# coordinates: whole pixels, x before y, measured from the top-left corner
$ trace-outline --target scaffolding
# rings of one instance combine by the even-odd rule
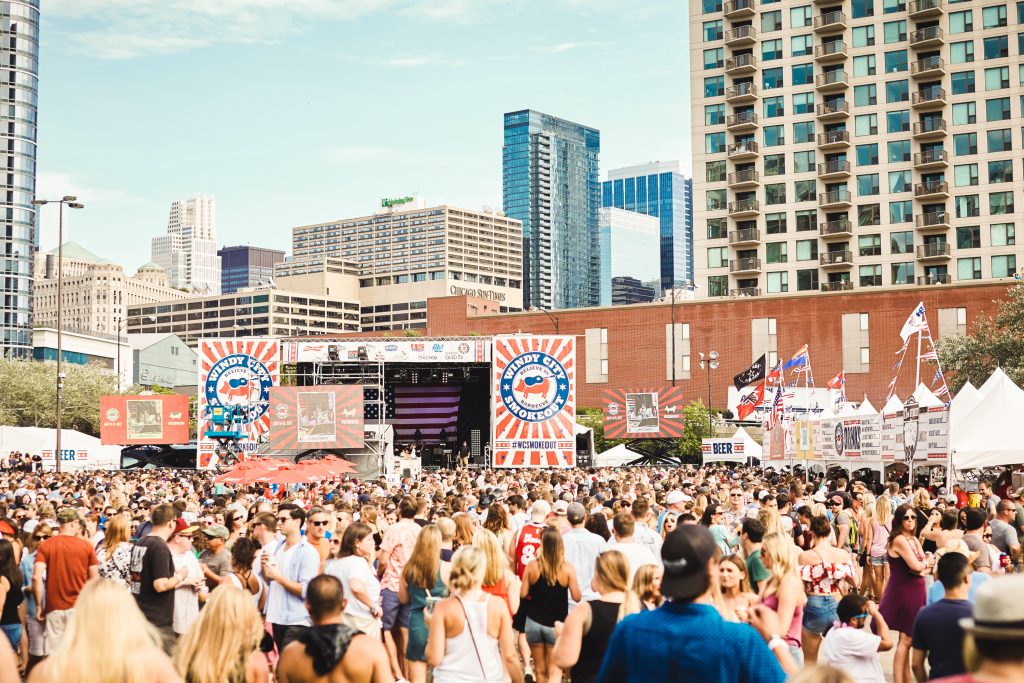
[[[385,428],[386,406],[385,395],[384,360],[358,360],[356,361],[339,361],[315,362],[313,366],[312,381],[314,386],[352,384],[361,385],[364,390],[364,406],[376,406],[376,419],[364,419],[364,438],[366,447],[380,459],[382,464],[386,453]]]

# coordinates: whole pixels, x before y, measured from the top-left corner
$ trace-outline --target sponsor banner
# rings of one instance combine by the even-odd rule
[[[270,426],[270,389],[279,383],[279,341],[272,339],[229,338],[225,339],[201,339],[199,345],[197,466],[201,468],[214,466],[218,443],[205,435],[212,429],[211,413],[213,409],[240,405],[244,410],[240,425],[247,438],[238,443],[246,453],[253,453],[267,436]]]
[[[605,437],[609,439],[632,438],[682,438],[684,431],[684,423],[682,389],[678,387],[662,387],[645,389],[612,389],[603,391]]]
[[[285,342],[285,358],[290,362],[356,362],[361,360],[400,363],[452,362],[457,363],[487,363],[491,362],[490,349],[491,338],[483,338],[455,340],[408,339],[340,340],[317,342]]]
[[[798,420],[793,423],[793,436],[794,454],[796,458],[803,460],[811,460],[814,456],[815,428],[815,424],[808,420]]]
[[[821,429],[820,442],[821,459],[828,460],[835,460],[843,457],[846,449],[844,422],[843,418],[834,417],[820,420]]]
[[[860,416],[860,424],[861,456],[866,460],[877,461],[881,461],[881,434],[882,420],[881,415],[874,415]]]
[[[273,387],[270,391],[270,424],[269,440],[271,450],[296,450],[360,448],[364,445],[363,422],[363,387],[359,385],[324,385],[312,387]]]
[[[575,336],[510,336],[494,338],[492,377],[492,448],[495,467],[550,466],[574,467],[575,463],[575,403],[576,393]]]
[[[777,461],[786,459],[787,455],[786,450],[786,445],[787,439],[786,434],[788,430],[784,421],[779,421],[774,428],[765,431],[762,440],[763,456],[761,461]]]
[[[895,461],[899,453],[899,460],[903,459],[902,411],[881,414],[880,455],[882,461]]]
[[[885,414],[882,421],[881,458],[888,461],[912,462],[917,461],[945,461],[949,455],[949,411],[944,405],[923,408],[911,397],[901,411]]]
[[[153,395],[137,396],[112,395],[100,397],[100,442],[105,445],[178,444],[184,444],[190,442],[188,397],[183,395]]]
[[[730,439],[708,439],[706,438],[702,440],[702,457],[704,463],[715,462],[745,462],[747,458],[744,442],[741,440],[734,441]]]

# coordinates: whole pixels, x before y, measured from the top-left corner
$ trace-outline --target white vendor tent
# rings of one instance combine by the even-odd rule
[[[763,453],[762,446],[755,441],[742,426],[733,435],[727,438],[702,440],[702,454],[704,463],[715,462],[745,462],[748,457],[760,461]]]
[[[997,369],[978,391],[985,398],[964,418],[959,430],[952,433],[953,455],[953,466],[957,469],[965,469],[1024,464],[1024,444],[1013,427],[1024,413],[1024,391],[1017,387],[1001,369]]]
[[[958,433],[965,424],[968,416],[972,413],[982,400],[981,392],[968,381],[952,400],[950,404],[950,426],[951,434],[954,444]]]
[[[627,448],[625,444],[619,444],[599,454],[595,455],[593,463],[595,467],[619,467],[625,465],[638,458],[642,457],[642,455]]]
[[[74,471],[120,469],[121,445],[101,445],[99,439],[73,430],[61,429],[62,471]],[[15,451],[42,456],[42,465],[44,469],[51,470],[55,468],[54,451],[56,439],[56,430],[47,428],[0,426],[0,452],[7,453]]]

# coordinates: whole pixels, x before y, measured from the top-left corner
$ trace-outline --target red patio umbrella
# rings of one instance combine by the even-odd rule
[[[349,461],[332,455],[328,455],[322,458],[303,460],[298,463],[298,466],[307,470],[319,478],[337,478],[356,470],[355,465]]]
[[[260,481],[260,477],[275,469],[286,462],[277,459],[261,458],[254,458],[240,462],[229,470],[215,478],[215,483],[226,484],[248,484]]]
[[[294,484],[313,483],[319,480],[319,476],[307,468],[294,464],[286,462],[275,468],[264,473],[256,478],[256,481],[262,482],[282,484]]]

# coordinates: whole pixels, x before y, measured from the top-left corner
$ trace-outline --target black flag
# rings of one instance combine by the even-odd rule
[[[763,353],[748,369],[734,376],[734,384],[737,389],[741,389],[750,384],[765,378],[766,370],[766,357]]]

